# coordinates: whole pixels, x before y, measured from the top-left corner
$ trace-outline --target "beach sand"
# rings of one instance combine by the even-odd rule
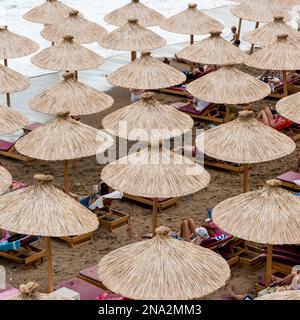
[[[112,234],[102,227],[96,231],[92,242],[73,249],[64,242],[53,238],[54,276],[55,285],[67,280],[76,276],[80,270],[95,264],[108,252],[132,242],[140,240],[142,236],[151,231],[151,211],[148,207],[144,207],[128,201],[114,201],[112,207],[129,214],[133,236],[132,240],[127,239],[126,227],[119,228]],[[242,178],[237,174],[208,169],[211,175],[211,182],[207,188],[193,195],[178,199],[178,205],[159,213],[159,225],[169,226],[173,231],[178,231],[182,220],[186,218],[193,218],[199,225],[207,216],[207,209],[212,208],[223,200],[242,193]],[[12,173],[14,179],[31,184],[35,173],[52,174],[55,178],[55,184],[59,186],[63,185],[63,162],[52,163],[37,161],[26,163],[5,158],[1,158],[2,165]],[[71,190],[82,195],[89,193],[93,185],[99,182],[102,166],[97,164],[95,157],[77,160],[77,168],[70,170]],[[255,189],[264,185],[265,181],[289,170],[295,170],[297,165],[297,153],[296,152],[284,158],[264,164],[255,165],[250,180],[250,189]],[[7,271],[7,281],[16,287],[25,282],[34,280],[40,283],[42,292],[47,290],[46,263],[24,270],[21,266],[0,258],[0,264],[4,265]],[[255,293],[254,285],[256,281],[262,278],[264,271],[263,267],[256,271],[251,271],[250,267],[242,266],[232,267],[232,273],[230,283],[235,288],[237,293]],[[102,128],[101,121],[105,115],[126,105],[130,104],[128,89],[114,88],[107,92],[116,100],[113,107],[100,114],[82,117],[81,121],[97,128]],[[255,111],[268,105],[274,105],[276,100],[265,100],[254,104]],[[168,95],[159,95],[167,102],[183,100],[179,97]],[[218,299],[224,292],[224,288],[206,298],[210,299]],[[257,71],[246,69],[253,74],[257,75]],[[42,240],[38,245],[43,248],[44,244]],[[210,272],[214,272],[213,265]],[[292,135],[291,131],[286,134]]]

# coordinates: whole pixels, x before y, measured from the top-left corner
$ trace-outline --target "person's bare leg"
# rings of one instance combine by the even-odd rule
[[[268,126],[270,126],[269,118],[265,110],[260,111],[262,112],[262,123],[263,123]]]
[[[187,241],[189,241],[191,236],[191,231],[190,233],[189,225],[187,220],[183,220],[182,225],[181,223],[181,228],[180,237]]]
[[[196,225],[193,219],[191,218],[190,218],[186,221],[188,221],[188,226],[191,234],[194,234],[196,231]]]

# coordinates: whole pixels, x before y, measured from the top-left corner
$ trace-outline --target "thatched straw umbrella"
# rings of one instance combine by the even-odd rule
[[[297,93],[280,100],[279,101],[276,106],[276,109],[280,115],[281,114],[284,118],[286,118],[298,124],[300,124],[300,111],[299,113],[300,105],[300,93]]]
[[[284,22],[284,18],[280,16],[277,17],[274,17],[274,21],[267,24],[244,35],[243,39],[248,42],[262,47],[270,46],[276,41],[278,36],[282,34],[289,34],[289,40],[294,43],[300,43],[300,33],[296,30]]]
[[[183,73],[151,56],[151,53],[147,52],[142,52],[141,57],[127,65],[108,75],[107,79],[110,84],[126,88],[131,88],[147,90],[153,90],[158,89],[165,88],[183,83],[186,79],[186,77]]]
[[[69,14],[67,18],[60,20],[55,23],[45,27],[41,32],[42,36],[53,43],[59,42],[66,35],[70,35],[74,37],[74,41],[80,44],[85,44],[95,42],[97,41],[107,34],[107,31],[103,27],[98,24],[88,20],[80,16],[78,10],[72,10]]]
[[[158,48],[162,47],[166,44],[166,40],[161,37],[152,31],[147,29],[139,24],[137,19],[129,19],[126,23],[106,36],[102,38],[99,42],[100,45],[105,48],[120,51],[131,51],[131,61],[134,61],[136,58],[136,51],[151,51]]]
[[[221,37],[221,31],[210,31],[210,37],[205,39],[190,46],[182,50],[178,53],[178,57],[192,62],[213,65],[219,65],[238,64],[243,63],[245,56],[240,49],[227,41]]]
[[[74,10],[73,9],[59,1],[55,0],[46,0],[43,4],[36,7],[30,10],[30,11],[23,15],[23,18],[32,22],[46,25],[48,24],[52,24],[58,21],[67,17],[70,11]]]
[[[200,151],[211,157],[225,161],[236,163],[241,163],[246,165],[246,169],[244,173],[244,181],[243,186],[244,192],[248,192],[248,164],[260,163],[274,160],[288,155],[294,151],[296,147],[292,139],[276,130],[257,121],[253,116],[253,111],[241,111],[237,119],[204,132],[199,135],[196,140],[197,146]]]
[[[9,189],[12,183],[12,177],[10,173],[3,167],[0,166],[0,194],[1,194]]]
[[[300,300],[300,291],[298,290],[286,290],[288,291],[275,292],[270,294],[264,295],[255,299],[256,300]]]
[[[131,299],[142,300],[190,300],[205,296],[224,286],[230,275],[230,268],[226,262],[222,257],[211,250],[183,241],[179,241],[168,236],[170,229],[160,226],[157,230],[157,235],[154,239],[142,241],[122,247],[109,253],[100,260],[98,267],[98,273],[105,285],[111,290]]]
[[[53,293],[46,294],[37,292],[39,285],[38,283],[31,281],[33,282],[29,282],[26,284],[21,284],[19,288],[20,294],[19,294],[11,299],[9,300],[71,300]]]
[[[292,70],[296,70],[300,69],[300,49],[297,45],[292,43],[288,38],[287,34],[277,36],[277,41],[250,56],[245,59],[244,63],[249,66],[260,69],[269,70],[278,70],[282,71],[283,76],[284,92],[284,96],[287,96],[288,94],[287,71]]]
[[[217,30],[222,32],[224,25],[217,20],[204,13],[197,9],[197,3],[189,3],[187,9],[163,21],[160,25],[161,28],[170,32],[181,34],[190,35],[190,44],[192,45],[194,42],[194,35],[204,35],[210,33],[211,30]]]
[[[222,103],[231,105],[240,104],[248,104],[248,103],[260,100],[269,95],[271,92],[269,85],[259,80],[252,76],[237,69],[229,65],[220,68],[220,69],[205,76],[191,83],[187,86],[187,89],[191,94],[199,99],[217,104]]]
[[[284,10],[277,5],[273,3],[269,0],[253,0],[249,1],[246,1],[231,10],[232,14],[239,18],[238,32],[239,36],[241,33],[242,19],[256,22],[255,29],[259,28],[259,23],[267,23],[272,22],[274,17],[279,15],[285,17],[285,20],[290,20],[291,18],[286,10]],[[253,54],[254,45],[252,45],[250,50],[250,54]]]
[[[54,114],[70,112],[70,115],[84,115],[96,113],[106,110],[113,105],[114,100],[108,95],[84,84],[75,79],[74,73],[70,72],[64,74],[63,79],[60,83],[38,95],[29,102],[29,106],[35,111],[50,114]]]
[[[145,27],[158,26],[166,18],[160,14],[156,11],[148,7],[143,4],[138,0],[131,0],[131,2],[123,7],[117,9],[108,14],[103,19],[108,23],[116,26],[120,26],[126,23],[130,19],[138,19],[140,24]]]
[[[6,134],[15,132],[22,129],[23,128],[28,124],[28,122],[25,116],[24,116],[20,113],[15,111],[8,107],[4,106],[3,106],[1,107],[0,108],[0,134]]]
[[[267,264],[266,277],[267,287],[270,283],[272,264],[272,245],[296,244],[300,243],[300,199],[288,191],[281,188],[281,182],[277,180],[270,180],[265,187],[258,190],[242,194],[226,200],[217,205],[213,210],[213,220],[221,229],[235,236],[252,242],[268,244]]]
[[[193,126],[193,121],[191,117],[183,113],[168,105],[165,105],[159,102],[155,97],[153,93],[148,92],[143,94],[142,95],[141,100],[126,107],[112,113],[105,117],[102,122],[105,129],[112,134],[129,140],[150,141],[158,141],[179,136],[191,130]],[[121,127],[126,123],[126,128]]]
[[[180,197],[195,193],[205,188],[210,183],[210,175],[204,168],[193,161],[160,146],[156,145],[150,146],[147,148],[123,158],[109,164],[102,170],[101,179],[111,187],[116,190],[135,196],[154,198],[152,221],[152,230],[154,235],[157,225],[157,199],[161,198]]]
[[[51,47],[43,50],[31,58],[31,62],[35,65],[41,68],[54,71],[74,71],[87,70],[99,67],[104,62],[103,58],[94,52],[80,45],[73,40],[73,36],[66,35],[68,36],[64,36],[63,41],[58,43]]]
[[[61,237],[85,234],[94,231],[98,228],[99,222],[96,216],[78,202],[66,194],[61,190],[52,185],[53,176],[35,175],[37,184],[0,196],[0,228],[20,234],[25,234],[45,237],[46,241],[48,258],[48,280],[49,292],[53,292],[53,269],[50,237]]]
[[[4,94],[5,92],[6,96],[7,104],[10,108],[11,104],[10,99],[10,95],[8,94],[12,93],[22,91],[30,87],[30,81],[25,77],[21,74],[7,67],[0,64],[0,93]]]
[[[64,174],[65,180],[64,185],[66,194],[69,192],[68,163],[69,160],[92,156],[103,152],[109,148],[113,143],[112,138],[104,132],[84,124],[71,118],[68,112],[64,114],[58,114],[55,119],[40,127],[31,132],[17,141],[16,146],[17,151],[26,156],[36,159],[47,161],[64,161]]]

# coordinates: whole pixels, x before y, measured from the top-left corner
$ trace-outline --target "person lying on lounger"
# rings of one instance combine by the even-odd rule
[[[285,122],[286,120],[286,119],[279,115],[275,109],[268,107],[266,107],[266,108],[260,111],[257,117],[257,120],[268,126],[269,126],[273,128],[278,127],[280,124]]]
[[[131,102],[137,102],[141,100],[141,96],[144,92],[144,90],[134,89],[130,88],[132,89],[129,89],[129,90],[131,94]]]
[[[187,107],[191,105],[192,105],[197,112],[200,113],[206,109],[210,104],[210,103],[203,100],[197,99],[199,98],[194,97],[193,99],[185,104],[182,105],[182,108]]]
[[[278,86],[282,81],[281,72],[277,70],[265,70],[262,75],[258,77],[260,80],[266,83],[268,83],[271,88],[271,91],[274,92],[276,86]]]

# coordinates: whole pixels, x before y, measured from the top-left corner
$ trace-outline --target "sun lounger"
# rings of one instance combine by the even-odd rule
[[[300,75],[296,77],[287,81],[288,87],[288,93],[295,93],[300,91],[300,87],[295,85],[300,81]],[[282,81],[281,83],[280,83],[274,88],[274,92],[273,92],[268,96],[270,97],[278,99],[282,99],[282,98],[286,97],[286,96],[283,91],[284,85]]]
[[[9,260],[26,266],[34,264],[38,262],[42,262],[46,254],[45,251],[34,246],[33,243],[40,239],[38,237],[25,235],[17,240],[10,242],[9,240],[0,242],[0,257],[4,258]]]
[[[182,84],[174,86],[167,88],[156,90],[157,91],[164,93],[166,93],[181,96],[191,99],[194,97],[187,91],[186,86],[188,84],[214,71],[214,70],[212,67],[205,72],[200,75],[194,77],[196,78],[192,79],[191,79]]]
[[[290,189],[299,191],[300,190],[300,186],[297,185],[294,181],[295,181],[299,180],[299,184],[300,184],[300,173],[292,171],[289,171],[277,177],[276,179],[280,180],[282,184],[282,186],[287,188]]]
[[[9,300],[14,297],[18,295],[19,294],[19,290],[15,288],[9,284],[6,284],[6,288],[4,289],[0,289],[0,300]]]
[[[90,243],[92,240],[92,239],[94,232],[92,232],[85,234],[81,235],[64,237],[62,237],[58,238],[64,241],[72,248],[74,248],[84,244]]]
[[[159,198],[158,201],[158,207],[159,211],[161,211],[171,207],[177,205],[177,199],[175,198]],[[128,194],[124,194],[123,197],[130,200],[149,206],[153,207],[153,199],[151,198],[140,197],[134,196]]]
[[[229,106],[219,105],[211,103],[210,103],[200,112],[198,112],[195,108],[194,104],[191,101],[189,105],[183,102],[178,102],[171,105],[173,107],[180,111],[185,113],[189,115],[193,118],[196,119],[209,121],[217,123],[225,123],[230,121],[234,119],[235,115],[231,113],[230,107]]]
[[[258,281],[255,285],[256,292],[259,292],[265,289],[266,289],[266,281],[265,279],[261,279],[263,280]],[[273,271],[272,276],[277,276],[275,277],[283,279],[286,275],[282,273],[278,272],[274,272]]]
[[[17,150],[15,148],[15,144],[17,141],[12,142],[0,139],[0,155],[11,158],[27,162],[30,161],[34,160],[17,152]],[[32,123],[24,128],[24,134],[23,136],[28,133],[42,125],[41,123]],[[20,139],[22,137],[21,135]]]
[[[280,272],[286,275],[290,274],[294,265],[300,265],[300,246],[293,245],[293,246],[284,245],[282,246],[274,246],[273,249],[273,253],[272,270],[275,272]]]

